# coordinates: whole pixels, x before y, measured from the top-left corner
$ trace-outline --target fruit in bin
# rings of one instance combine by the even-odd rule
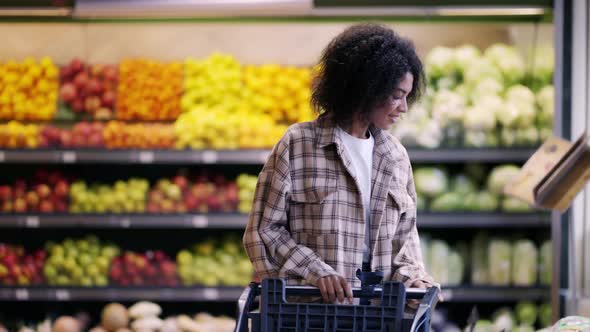
[[[119,180],[112,186],[101,184],[88,185],[82,181],[77,181],[70,186],[70,212],[74,213],[78,213],[82,212],[87,213],[93,212],[100,213],[112,212],[113,213],[141,213],[145,211],[146,205],[146,196],[149,185],[148,181],[144,179],[132,178],[126,181]]]
[[[0,72],[2,72],[0,83],[0,119],[7,120],[26,120],[31,121],[42,120],[40,121],[50,120],[54,115],[57,108],[58,82],[58,69],[49,57],[45,57],[39,60],[29,57],[20,62],[10,60],[0,65]]]
[[[178,285],[178,280],[176,270],[176,264],[166,255],[160,251],[149,251],[143,254],[127,251],[121,255],[114,259],[109,274],[111,280],[116,284],[123,286],[144,286],[153,285],[173,287]]]
[[[245,285],[251,280],[253,269],[249,260],[239,245],[239,239],[232,237],[228,237],[223,240],[216,242],[211,240],[201,243],[195,245],[191,248],[180,251],[177,255],[178,273],[183,284],[187,286],[194,285],[214,286],[221,285]]]
[[[118,77],[115,67],[110,65],[87,65],[79,59],[75,58],[66,66],[62,69],[61,78],[62,84],[60,88],[60,100],[71,108],[75,113],[89,113],[95,119],[100,118],[104,120],[107,112],[111,117],[114,107],[114,101],[116,98],[116,89]],[[100,109],[104,110],[98,114]],[[108,110],[106,113],[104,109]]]
[[[108,277],[109,267],[112,259],[118,255],[119,249],[115,245],[102,242],[97,238],[93,236],[87,236],[87,237],[75,240],[68,238],[59,244],[51,243],[46,244],[49,256],[43,270],[44,275],[49,285],[64,286],[106,286],[108,283]]]
[[[135,124],[129,124],[117,121],[109,121],[103,132],[103,137],[107,148],[112,149],[127,149],[131,148],[148,149],[168,149],[173,147],[174,143],[174,133],[172,125],[168,124],[145,124],[141,123]]]
[[[181,62],[164,63],[153,60],[141,59],[124,59],[119,66],[119,81],[117,97],[117,107],[116,118],[123,120],[172,120],[177,118],[180,113],[180,100],[183,90],[182,86],[183,70]]]
[[[73,317],[69,316],[60,316],[54,323],[52,327],[52,332],[81,332],[81,328],[80,323],[78,320]]]
[[[115,331],[119,329],[126,328],[129,323],[129,314],[126,308],[122,305],[118,303],[110,303],[103,308],[101,315],[101,323],[102,327],[108,331]]]
[[[39,147],[41,142],[39,133],[41,132],[42,128],[36,124],[23,124],[16,121],[10,121],[5,124],[0,124],[0,147],[12,149],[22,148],[33,149]]]
[[[46,251],[40,250],[30,253],[26,253],[24,247],[0,243],[0,284],[8,286],[17,286],[38,285],[44,282],[41,272],[45,263],[46,255]]]
[[[238,175],[237,181],[239,202],[238,211],[241,213],[249,213],[252,206],[253,201],[257,182],[257,177],[252,175],[244,174]]]

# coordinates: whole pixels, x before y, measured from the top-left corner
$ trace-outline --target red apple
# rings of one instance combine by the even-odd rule
[[[74,84],[70,83],[65,83],[60,89],[60,99],[65,102],[69,102],[73,101],[76,97],[77,93],[76,87]]]
[[[188,180],[185,176],[179,175],[178,175],[174,177],[172,182],[178,186],[183,192],[188,188]]]
[[[74,83],[77,89],[80,90],[85,89],[89,79],[88,75],[86,72],[82,71],[77,74],[74,79]]]
[[[102,101],[102,106],[109,108],[113,107],[116,97],[115,92],[113,91],[108,91],[108,90],[103,93],[101,103]]]
[[[52,213],[55,211],[54,206],[52,202],[48,200],[44,200],[42,201],[41,201],[39,209],[41,213]]]
[[[36,187],[36,191],[40,199],[43,199],[48,198],[51,193],[51,188],[46,184],[40,184]]]
[[[12,198],[13,192],[11,187],[7,185],[4,185],[0,186],[0,200],[8,200]]]
[[[101,83],[95,78],[91,78],[88,82],[87,86],[87,90],[88,90],[90,94],[97,95],[101,94],[103,90],[103,87]]]
[[[117,81],[118,77],[118,72],[116,67],[112,65],[105,65],[103,69],[103,76],[106,81]]]
[[[60,69],[60,81],[63,82],[68,81],[71,77],[73,73],[71,68],[69,67],[71,66],[65,66]]]
[[[76,57],[77,58],[73,58],[70,63],[69,66],[74,73],[76,73],[84,69],[84,64],[82,60]]]
[[[88,139],[88,146],[96,148],[103,147],[104,145],[102,134],[103,133],[94,133],[90,135]]]
[[[71,106],[72,110],[77,113],[83,112],[84,110],[85,104],[84,106],[84,101],[80,95],[79,98],[72,101]]]
[[[55,186],[55,192],[58,197],[67,197],[69,193],[69,185],[66,180],[61,180],[57,182]]]

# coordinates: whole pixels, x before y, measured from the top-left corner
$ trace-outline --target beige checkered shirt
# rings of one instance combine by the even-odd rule
[[[362,266],[365,232],[362,200],[350,156],[344,147],[338,132],[329,120],[321,118],[312,122],[301,123],[291,126],[276,145],[259,176],[252,209],[243,239],[245,248],[259,278],[286,278],[289,284],[315,284],[317,279],[329,275],[338,274],[346,278],[354,288],[360,286],[360,281],[355,277],[356,270]],[[417,279],[435,284],[424,269],[416,223],[416,196],[410,162],[405,148],[390,133],[371,127],[375,142],[373,156],[371,207],[371,269],[385,272],[385,280],[403,281],[407,287]]]

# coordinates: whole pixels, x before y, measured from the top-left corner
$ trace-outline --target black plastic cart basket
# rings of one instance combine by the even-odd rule
[[[235,332],[354,332],[384,331],[391,332],[429,332],[431,313],[438,299],[439,288],[419,289],[407,289],[399,282],[389,282],[370,284],[363,283],[362,288],[353,288],[353,295],[363,303],[370,299],[379,299],[379,305],[363,304],[356,305],[342,304],[300,303],[287,303],[286,296],[317,297],[321,296],[318,288],[306,286],[286,286],[284,281],[280,279],[265,279],[261,284],[251,283],[244,291],[238,300],[238,314]],[[405,313],[406,301],[410,299],[420,300],[420,304],[414,314]],[[366,276],[358,276],[362,280],[367,280]],[[374,274],[374,272],[363,272],[360,274]],[[259,307],[255,302],[259,297]]]

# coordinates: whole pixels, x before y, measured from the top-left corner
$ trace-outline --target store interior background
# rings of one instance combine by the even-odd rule
[[[317,19],[304,20],[272,19],[265,18],[259,22],[252,20],[211,19],[203,20],[159,20],[139,19],[132,22],[107,20],[92,22],[36,22],[32,19],[15,22],[0,22],[0,60],[49,56],[59,65],[67,64],[75,56],[89,63],[118,63],[127,58],[146,58],[164,61],[182,61],[188,57],[202,59],[217,51],[235,56],[243,64],[259,64],[276,63],[284,65],[307,66],[315,64],[321,51],[332,38],[350,24],[361,20],[332,19],[324,21]],[[510,20],[495,22],[491,20],[461,19],[451,22],[444,20],[397,20],[392,18],[374,20],[369,18],[365,21],[377,21],[384,22],[400,34],[414,40],[419,54],[423,57],[436,46],[456,47],[465,44],[472,44],[482,49],[499,42],[516,46],[525,55],[533,48],[544,44],[553,45],[556,38],[554,23],[544,20],[537,22]],[[577,268],[588,271],[567,271],[566,278],[573,273],[579,276],[577,281],[580,285],[578,297],[590,296],[590,265],[584,239],[590,239],[586,210],[590,207],[590,195],[585,191],[577,199],[573,209],[568,215],[574,222],[578,231],[573,237],[578,261]],[[571,126],[573,139],[587,127],[579,124],[589,122],[585,90],[574,83],[575,92]],[[166,303],[171,312],[209,310],[215,313],[233,314],[235,303],[208,303],[204,301],[190,306],[185,303]],[[78,305],[96,312],[104,303],[73,302],[36,304],[36,308],[44,307],[49,311],[70,310]],[[564,299],[560,311],[562,315],[575,313],[590,316],[590,303],[582,301],[575,307]],[[4,308],[14,313],[27,307],[26,303],[0,302],[0,313]],[[587,19],[588,5],[578,1],[578,21]],[[588,63],[588,50],[577,53],[579,63]],[[467,316],[470,305],[462,304],[458,310],[464,311],[459,316]],[[224,231],[212,231],[208,233],[201,233],[199,237],[220,234]],[[5,233],[24,237],[28,236],[25,231]],[[189,230],[181,230],[183,239],[190,239]],[[554,227],[558,227],[559,216],[553,216]],[[581,82],[588,77],[577,76],[577,82]],[[562,295],[569,294],[561,283]],[[573,49],[575,54],[581,46],[579,42]],[[165,172],[170,173],[173,166],[167,165]],[[158,237],[152,233],[146,237],[152,239]],[[574,35],[579,37],[581,26]],[[123,240],[125,235],[113,236]],[[134,301],[120,301],[130,305]],[[573,75],[583,75],[581,70]],[[128,172],[135,172],[132,166]],[[128,171],[116,171],[122,174]],[[144,234],[140,231],[137,236]]]

